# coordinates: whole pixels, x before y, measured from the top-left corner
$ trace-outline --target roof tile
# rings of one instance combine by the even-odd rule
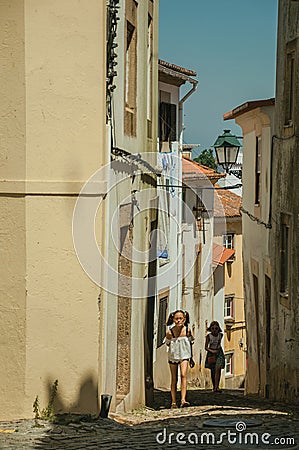
[[[242,198],[229,190],[220,189],[215,189],[214,200],[214,217],[241,217],[240,209],[242,205]]]

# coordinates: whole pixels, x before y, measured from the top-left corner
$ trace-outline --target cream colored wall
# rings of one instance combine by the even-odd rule
[[[266,320],[265,311],[265,288],[264,284],[265,274],[271,277],[271,273],[269,253],[269,229],[250,219],[244,212],[242,216],[243,234],[243,258],[245,313],[247,330],[248,363],[245,388],[247,393],[264,393],[266,381],[266,365],[262,362],[266,360],[266,336],[264,332]],[[242,206],[254,216],[259,218],[267,224],[269,209],[270,158],[271,138],[271,123],[273,119],[274,107],[256,109],[239,117],[236,121],[243,129],[243,202]],[[255,198],[255,153],[257,136],[261,136],[262,172],[262,181],[261,200],[259,208],[254,204]],[[254,297],[253,275],[258,276],[259,294],[258,312],[256,309]]]
[[[11,0],[0,3],[3,58],[1,77],[2,99],[1,104],[2,152],[8,151],[0,167],[1,179],[18,181],[14,183],[1,182],[1,191],[8,191],[7,197],[1,197],[2,225],[6,235],[4,257],[6,263],[1,265],[1,303],[6,309],[1,324],[4,343],[0,356],[6,362],[0,379],[1,391],[0,419],[32,417],[32,403],[38,394],[41,407],[46,406],[51,385],[56,378],[59,383],[56,406],[59,411],[77,411],[95,413],[97,408],[98,358],[98,342],[97,299],[99,290],[86,276],[76,258],[72,240],[72,219],[75,197],[82,185],[104,160],[105,136],[105,4],[96,0],[89,1],[88,6],[79,1],[62,0],[42,2],[36,0],[16,1]],[[11,111],[4,117],[4,109]]]
[[[1,95],[0,108],[0,147],[1,151],[0,170],[0,226],[1,230],[0,237],[1,256],[0,273],[0,332],[1,336],[0,347],[1,362],[0,369],[0,419],[2,420],[24,415],[24,405],[26,349],[26,322],[25,259],[26,255],[25,236],[25,202],[23,197],[15,196],[13,192],[24,189],[25,157],[25,89],[24,82],[25,60],[23,39],[24,29],[23,1],[10,1],[12,2],[0,1],[0,40],[1,44],[0,59],[0,91]]]

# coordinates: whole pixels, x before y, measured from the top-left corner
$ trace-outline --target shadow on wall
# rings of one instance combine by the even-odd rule
[[[69,413],[92,414],[96,414],[99,412],[98,407],[98,388],[95,379],[92,375],[87,375],[81,381],[79,390],[77,398],[75,401],[70,403],[65,400],[61,394],[63,391],[63,381],[59,382],[57,391],[53,402],[54,412],[57,414]],[[48,379],[47,382],[47,397],[48,405],[51,401],[51,396],[53,392],[53,384],[52,380]]]

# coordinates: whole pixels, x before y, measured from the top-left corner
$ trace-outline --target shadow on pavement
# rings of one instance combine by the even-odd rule
[[[189,389],[187,392],[187,399],[191,404],[191,406],[207,406],[216,405],[225,408],[233,409],[234,408],[252,408],[262,410],[267,410],[274,409],[283,412],[290,413],[294,416],[299,416],[299,404],[288,404],[276,402],[254,395],[244,396],[244,389],[223,389],[221,393],[213,393],[212,390],[194,389]],[[171,401],[170,392],[168,391],[154,390],[154,410],[160,410],[166,408],[170,408]],[[177,404],[181,403],[178,391],[177,400]]]

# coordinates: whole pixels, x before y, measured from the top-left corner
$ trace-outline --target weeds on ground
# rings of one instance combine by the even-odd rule
[[[37,395],[33,404],[34,420],[35,420],[34,425],[34,427],[44,427],[37,421],[40,419],[42,420],[46,420],[52,422],[55,420],[54,401],[57,393],[58,385],[58,380],[55,380],[51,388],[49,402],[47,406],[41,410],[40,409],[39,400],[38,395]]]

